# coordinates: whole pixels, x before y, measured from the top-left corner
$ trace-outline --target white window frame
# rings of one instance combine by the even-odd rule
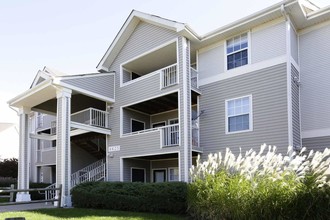
[[[180,176],[179,167],[169,167],[168,170],[167,174],[168,172],[168,182],[172,182],[179,181],[180,177],[179,174]],[[175,170],[176,168],[178,171],[178,180],[171,180],[170,177],[170,171],[171,169]]]
[[[165,123],[164,124],[165,127],[166,125],[166,121],[158,121],[160,122],[155,122],[151,123],[151,128],[154,128],[154,125]],[[159,126],[155,128],[159,128],[163,127],[163,126]]]
[[[228,99],[225,100],[225,133],[228,134],[233,134],[246,132],[253,131],[253,110],[252,112],[253,107],[252,104],[253,106],[252,94],[249,95],[245,96],[244,96]],[[229,124],[228,107],[228,102],[233,100],[246,98],[247,96],[249,99],[249,129],[237,131],[229,132]],[[240,115],[235,115],[238,116]]]
[[[228,71],[230,71],[236,69],[240,67],[246,66],[246,65],[251,64],[251,32],[249,31],[247,31],[229,38],[224,41],[224,64],[225,64],[224,68],[225,72]],[[228,69],[227,61],[228,57],[228,55],[232,55],[233,54],[241,51],[247,49],[247,56],[248,60],[247,64],[239,66],[239,67],[235,67],[231,69]],[[237,51],[229,53],[227,53],[227,41],[228,41],[235,38],[235,37],[243,35],[243,34],[247,34],[247,41],[248,45],[247,48],[241,49]]]
[[[138,119],[131,118],[131,133],[138,132],[136,131],[133,132],[132,130],[133,124],[132,126],[133,120],[137,122],[143,123],[144,127],[143,131],[144,130],[146,130],[146,126],[144,121],[136,120]]]

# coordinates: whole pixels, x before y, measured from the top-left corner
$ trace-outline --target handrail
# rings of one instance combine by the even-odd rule
[[[60,184],[59,187],[55,188],[43,188],[25,189],[18,189],[4,190],[0,190],[0,193],[9,193],[24,192],[43,191],[49,191],[54,190],[59,191],[58,198],[50,199],[29,201],[15,202],[10,202],[0,203],[0,206],[11,205],[27,204],[34,203],[54,202],[58,201],[58,208],[62,207],[61,206],[62,188],[62,184]]]

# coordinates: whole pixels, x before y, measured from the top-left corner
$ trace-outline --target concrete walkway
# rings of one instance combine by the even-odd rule
[[[7,212],[16,211],[33,210],[38,209],[51,208],[55,208],[57,207],[52,204],[47,205],[44,203],[36,203],[32,204],[28,204],[14,205],[4,206],[0,206],[0,212]]]

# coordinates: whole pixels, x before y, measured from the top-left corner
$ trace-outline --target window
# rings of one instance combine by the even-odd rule
[[[238,132],[243,131],[248,131],[252,130],[252,96],[250,95],[251,96],[247,96],[229,100],[226,100],[226,133]]]
[[[143,122],[132,119],[131,122],[131,132],[135,132],[137,131],[144,130],[145,128],[145,123]]]
[[[168,179],[170,180],[168,180],[169,182],[174,181],[179,181],[179,171],[177,167],[173,168],[168,168],[169,172]]]
[[[146,181],[145,170],[144,168],[135,168],[131,167],[131,182],[144,182]]]
[[[248,37],[247,33],[240,35],[228,40],[227,41],[227,70],[229,70],[238,67],[248,64]]]
[[[163,122],[159,122],[155,123],[152,124],[152,128],[164,127],[166,125],[164,120]]]

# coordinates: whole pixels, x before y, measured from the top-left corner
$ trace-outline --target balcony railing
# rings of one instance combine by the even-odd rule
[[[160,76],[161,76],[162,89],[163,88],[164,88],[177,84],[178,80],[177,79],[177,64],[173,64],[173,65],[166,67],[160,70],[161,72]]]
[[[108,129],[110,128],[109,123],[109,113],[104,111],[93,108],[89,108],[84,110],[71,114],[71,121],[96,127],[104,128]],[[56,121],[52,121],[51,124],[51,133],[52,135],[56,134]]]
[[[162,147],[166,147],[175,146],[179,145],[180,142],[179,141],[180,137],[179,132],[179,125],[177,124],[173,124],[175,125],[170,125],[162,127],[161,126]]]
[[[196,70],[193,68],[191,68],[191,86],[192,88],[196,88],[200,87],[198,85],[198,74],[197,70]]]
[[[71,117],[71,121],[72,121],[88,125],[93,126],[104,128],[109,128],[108,119],[110,114],[104,111],[93,108],[89,108],[72,114]]]

